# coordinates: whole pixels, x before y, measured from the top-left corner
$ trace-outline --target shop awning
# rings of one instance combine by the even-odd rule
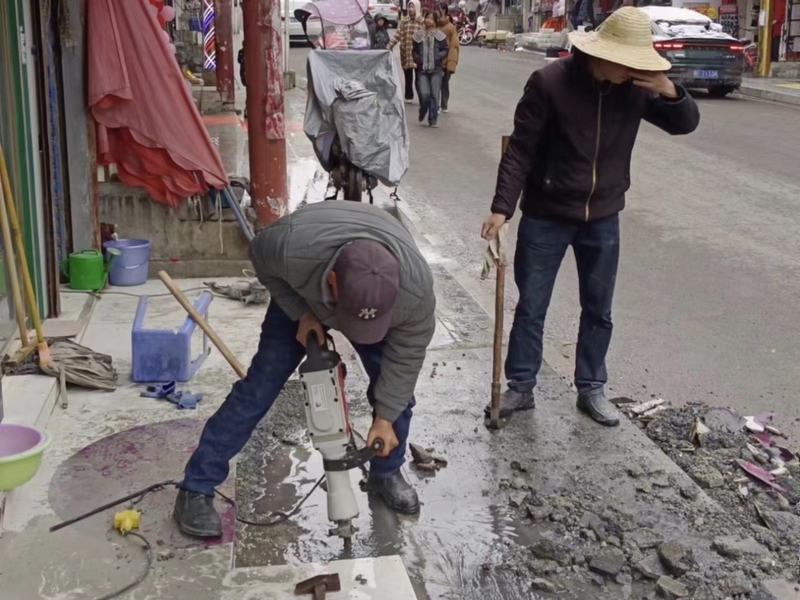
[[[182,199],[207,191],[209,187],[220,189],[228,183],[227,175],[179,69],[170,43],[145,1],[87,0],[88,105],[97,123],[97,150],[99,165],[115,164],[120,180],[128,185],[144,187],[155,200],[175,207]]]

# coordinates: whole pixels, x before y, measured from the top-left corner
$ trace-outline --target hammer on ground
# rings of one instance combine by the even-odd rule
[[[327,574],[325,575],[319,575],[300,582],[295,586],[295,595],[304,595],[313,594],[314,600],[323,600],[328,592],[341,591],[340,579],[338,574]]]

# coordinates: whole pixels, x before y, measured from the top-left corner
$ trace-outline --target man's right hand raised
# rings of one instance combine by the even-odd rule
[[[502,225],[506,223],[507,219],[505,215],[497,213],[492,213],[483,224],[481,232],[482,238],[488,241],[492,241],[497,235]]]
[[[316,316],[309,310],[300,317],[298,324],[298,329],[296,339],[300,343],[305,347],[307,343],[308,336],[313,330],[321,347],[325,342],[325,332],[322,324]]]

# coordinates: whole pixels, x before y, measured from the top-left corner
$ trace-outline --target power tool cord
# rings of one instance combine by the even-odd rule
[[[125,534],[125,537],[135,537],[141,540],[144,544],[144,548],[146,555],[147,562],[146,567],[142,573],[132,582],[126,586],[116,591],[103,596],[96,600],[111,600],[119,597],[141,584],[147,577],[153,567],[154,559],[153,549],[149,541],[142,535],[131,531]]]

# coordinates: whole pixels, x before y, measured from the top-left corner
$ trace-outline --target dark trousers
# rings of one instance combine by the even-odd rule
[[[405,81],[405,100],[413,100],[414,96],[414,91],[415,87],[414,78],[415,69],[404,69]]]
[[[239,453],[258,424],[270,408],[288,379],[296,369],[305,355],[305,348],[296,340],[297,326],[273,301],[269,306],[262,327],[259,345],[245,378],[236,382],[226,399],[214,415],[206,423],[198,446],[186,466],[182,488],[210,496],[229,474],[229,461]],[[404,463],[406,446],[415,399],[412,396],[406,409],[392,425],[400,444],[385,458],[377,458],[371,461],[370,474],[376,477],[387,477],[397,471]],[[379,376],[384,343],[371,345],[352,344],[359,355],[370,380],[367,395],[370,405],[375,406],[374,388]]]
[[[542,360],[543,328],[557,274],[568,246],[572,245],[577,265],[581,311],[576,356],[575,383],[580,395],[602,392],[607,380],[605,359],[612,335],[611,309],[619,256],[619,221],[617,215],[584,225],[578,225],[523,217],[520,223],[514,265],[515,281],[519,290],[519,299],[510,336],[505,371],[509,386],[519,390],[529,390],[534,388]]]
[[[441,93],[440,106],[443,111],[448,109],[450,93],[449,83],[452,73],[446,70],[442,74],[441,89]]]

